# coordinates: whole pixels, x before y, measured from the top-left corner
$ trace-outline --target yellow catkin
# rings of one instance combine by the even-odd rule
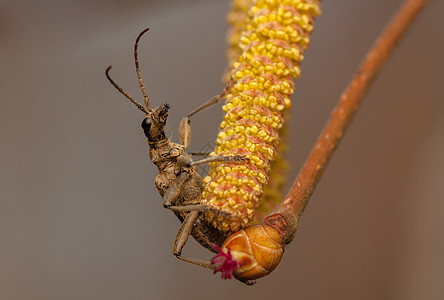
[[[259,206],[255,209],[255,218],[254,222],[258,224],[262,222],[263,218],[276,208],[283,199],[283,189],[286,182],[287,174],[289,167],[286,156],[288,146],[287,142],[288,134],[288,125],[289,115],[288,111],[283,111],[283,117],[286,123],[279,130],[280,143],[276,150],[276,156],[274,161],[272,161],[269,176],[269,181],[263,188],[263,194],[260,200]]]
[[[320,14],[319,1],[311,0],[255,0],[248,8],[248,20],[241,31],[238,47],[242,50],[232,66],[231,77],[234,83],[226,98],[226,104],[222,107],[226,114],[221,124],[215,148],[211,155],[243,155],[249,159],[249,163],[214,163],[210,165],[209,175],[204,178],[205,187],[201,202],[232,216],[228,217],[209,211],[206,216],[208,222],[223,232],[236,231],[244,227],[253,220],[255,210],[263,193],[263,187],[268,181],[271,162],[275,159],[279,138],[278,131],[283,124],[282,111],[291,105],[289,97],[294,91],[294,80],[300,76],[299,64],[303,59],[303,51],[309,46],[309,34],[313,28],[313,18]]]
[[[255,223],[260,223],[263,218],[269,213],[281,202],[283,194],[283,188],[286,182],[286,175],[289,168],[289,165],[285,157],[287,150],[288,125],[289,115],[288,111],[283,111],[283,117],[285,122],[278,132],[279,134],[280,142],[276,150],[276,157],[271,163],[268,183],[263,188],[263,194],[260,200],[259,206],[255,209]],[[229,26],[226,37],[227,51],[226,57],[228,64],[227,69],[223,78],[225,82],[229,80],[232,70],[232,66],[241,53],[240,47],[238,46],[242,30],[246,27],[248,20],[248,8],[254,0],[232,0],[230,11],[227,16],[227,22]]]

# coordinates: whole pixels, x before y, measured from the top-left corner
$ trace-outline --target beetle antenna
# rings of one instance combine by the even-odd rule
[[[146,114],[149,115],[151,110],[150,110],[148,106],[148,110],[141,104],[139,103],[127,93],[119,86],[115,83],[111,77],[110,78],[109,72],[112,67],[113,66],[109,66],[106,70],[106,76],[107,78],[115,88],[129,100],[134,104],[136,105],[138,109],[142,111]]]
[[[140,39],[149,29],[150,28],[147,28],[144,30],[137,36],[134,47],[134,55],[136,70],[137,75],[139,83],[139,86],[142,93],[143,94],[144,102],[149,112],[150,111],[151,111],[150,101],[146,92],[142,79],[141,72],[139,67],[138,54],[138,46]]]

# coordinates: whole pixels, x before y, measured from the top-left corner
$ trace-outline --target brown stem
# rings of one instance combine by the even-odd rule
[[[289,221],[290,233],[286,242],[290,242],[296,229],[297,221],[303,212],[333,153],[350,123],[364,96],[374,79],[376,75],[406,30],[425,5],[427,4],[428,0],[407,0],[383,33],[378,39],[349,85],[343,93],[340,99],[339,103],[333,111],[329,121],[318,139],[312,151],[286,197],[279,207],[275,211],[272,215],[278,213],[283,214],[286,218],[294,219]]]

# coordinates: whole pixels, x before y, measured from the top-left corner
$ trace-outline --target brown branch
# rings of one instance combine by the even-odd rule
[[[353,79],[341,96],[339,103],[333,111],[329,121],[318,139],[312,151],[295,181],[290,191],[281,204],[271,215],[279,213],[285,216],[289,222],[290,230],[286,243],[292,240],[296,228],[290,228],[297,226],[297,221],[303,212],[330,159],[343,136],[370,85],[386,60],[406,30],[412,23],[423,7],[427,4],[428,0],[407,0],[403,6],[395,16],[378,40],[355,75]]]

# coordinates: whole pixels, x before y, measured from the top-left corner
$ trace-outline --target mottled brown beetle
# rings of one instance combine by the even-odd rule
[[[149,147],[149,156],[151,160],[158,168],[159,172],[155,180],[155,185],[163,199],[163,206],[173,211],[182,223],[175,239],[172,252],[178,258],[184,261],[214,270],[218,267],[209,262],[191,258],[182,257],[181,252],[190,234],[203,246],[213,252],[218,253],[214,246],[220,247],[229,234],[221,232],[205,221],[204,212],[209,211],[229,217],[230,216],[199,203],[203,189],[202,177],[198,174],[195,166],[212,162],[222,161],[241,162],[247,159],[240,155],[226,156],[214,156],[198,161],[193,161],[190,155],[185,152],[189,144],[191,132],[190,121],[191,116],[215,103],[219,102],[225,95],[230,88],[230,84],[217,96],[204,103],[181,120],[179,127],[179,144],[171,142],[166,136],[164,130],[167,121],[169,105],[164,104],[157,108],[151,110],[150,101],[144,87],[138,61],[138,45],[140,38],[150,29],[146,29],[138,35],[134,47],[135,66],[140,88],[144,98],[145,107],[139,103],[115,83],[108,74],[111,66],[106,69],[106,77],[116,89],[147,115],[142,122],[142,127],[147,138]]]

